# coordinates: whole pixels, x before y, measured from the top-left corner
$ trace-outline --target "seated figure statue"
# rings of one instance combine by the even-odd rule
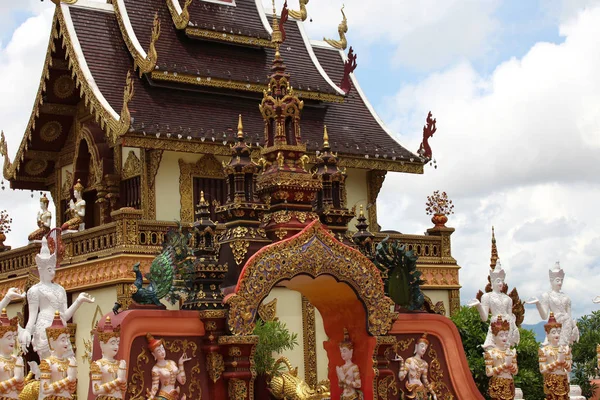
[[[517,358],[516,352],[510,349],[510,344],[509,340],[510,332],[510,323],[499,316],[496,321],[492,321],[491,326],[494,342],[493,347],[487,349],[484,354],[486,370],[486,375],[490,377],[488,393],[492,399],[502,400],[513,399],[515,396],[515,386],[513,376],[518,373]]]
[[[539,351],[539,368],[544,377],[544,392],[546,395],[546,400],[569,400],[570,396],[570,388],[568,376],[572,367],[572,361],[571,350],[568,345],[560,345],[561,331],[562,326],[555,318],[551,311],[548,322],[544,326],[548,338],[549,344],[543,347]]]
[[[51,325],[46,331],[50,347],[52,351],[50,356],[42,360],[40,364],[40,398],[46,400],[55,400],[72,399],[76,390],[77,378],[77,363],[74,356],[69,357],[69,353],[71,349],[69,328],[62,321],[59,310],[57,310]]]
[[[17,399],[20,392],[23,388],[24,384],[24,362],[22,357],[13,355],[16,342],[18,322],[16,317],[9,320],[7,315],[6,308],[3,308],[0,317],[0,400]]]
[[[125,360],[116,360],[115,357],[119,349],[120,339],[120,327],[114,328],[109,316],[107,316],[103,328],[97,328],[94,332],[99,341],[102,352],[102,358],[91,363],[90,371],[93,394],[97,396],[95,400],[115,400],[124,399],[127,386],[127,364]]]
[[[185,394],[179,398],[180,387],[176,387],[176,384],[184,385],[186,382],[186,374],[184,368],[184,363],[190,360],[185,353],[180,358],[177,364],[174,361],[166,359],[166,351],[164,345],[164,341],[155,339],[149,332],[146,336],[148,347],[156,361],[152,369],[152,387],[147,390],[147,400],[186,400]]]
[[[86,203],[82,197],[84,188],[79,179],[73,188],[73,193],[74,199],[70,199],[69,208],[67,212],[71,218],[62,225],[62,229],[68,231],[80,231],[85,229],[84,219],[86,211]]]
[[[401,357],[397,356],[394,360],[400,362],[399,374],[398,375],[400,381],[408,377],[405,386],[408,392],[406,397],[409,399],[422,400],[427,400],[429,392],[433,399],[437,400],[437,396],[433,388],[428,379],[428,363],[423,358],[430,344],[427,338],[427,334],[425,332],[415,345],[414,356],[409,358],[405,362]]]
[[[40,198],[40,210],[37,215],[37,222],[38,228],[29,235],[28,238],[29,242],[34,241],[41,240],[43,236],[47,235],[50,231],[51,222],[52,218],[52,213],[48,209],[49,201],[45,194]]]
[[[25,329],[19,329],[19,341],[24,352],[27,352],[28,345],[33,343],[33,350],[39,355],[40,361],[51,354],[46,335],[46,328],[52,324],[55,311],[59,311],[61,317],[65,323],[70,320],[79,307],[85,302],[90,303],[94,302],[94,298],[90,297],[87,293],[81,293],[71,306],[67,308],[67,297],[65,289],[60,285],[53,282],[56,271],[56,253],[50,254],[46,237],[42,237],[41,251],[36,257],[36,262],[40,279],[40,282],[31,287],[27,292],[27,298],[29,315]]]
[[[362,387],[360,373],[358,366],[352,362],[353,352],[353,344],[349,337],[347,330],[344,327],[344,339],[339,345],[341,356],[344,363],[342,366],[337,366],[336,369],[339,387],[342,388],[341,400],[350,400],[363,399],[362,391],[358,390]]]

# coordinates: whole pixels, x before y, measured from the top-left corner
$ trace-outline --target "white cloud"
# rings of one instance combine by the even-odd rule
[[[391,216],[385,220],[384,228],[398,227],[405,232],[422,232],[430,225],[424,214],[424,200],[435,189],[445,190],[456,203],[456,214],[451,216],[448,225],[457,228],[453,238],[453,254],[461,266],[462,300],[466,301],[485,285],[489,266],[491,225],[496,225],[499,250],[511,287],[516,285],[524,299],[548,289],[547,271],[560,259],[567,275],[564,289],[573,299],[574,312],[579,316],[592,310],[591,298],[600,293],[595,283],[600,262],[597,250],[600,221],[596,208],[600,193],[597,165],[600,155],[600,52],[600,8],[588,9],[561,25],[560,30],[565,39],[563,44],[538,43],[521,59],[513,59],[500,64],[490,77],[481,76],[467,63],[461,63],[443,72],[433,74],[419,84],[403,86],[394,98],[389,99],[386,114],[393,131],[414,132],[400,137],[402,143],[415,151],[421,139],[420,131],[427,112],[431,109],[438,120],[438,131],[430,141],[439,166],[437,170],[429,168],[424,176],[389,175],[384,185],[379,213]],[[540,319],[534,309],[528,309],[527,321],[534,322]],[[398,198],[397,191],[406,193]]]
[[[337,39],[337,27],[341,20],[340,7],[345,4],[344,11],[348,19],[350,44],[359,47],[362,55],[369,51],[368,46],[379,44],[393,47],[395,52],[391,56],[379,54],[375,55],[380,61],[387,63],[391,60],[396,64],[407,66],[418,70],[440,68],[458,59],[478,59],[484,56],[489,49],[490,38],[499,29],[499,24],[493,15],[501,1],[460,0],[378,1],[366,2],[362,0],[318,1],[314,0],[308,4],[307,9],[313,23],[307,21],[306,26],[312,39],[320,39],[324,36]],[[289,9],[298,9],[298,0],[288,1]],[[263,0],[263,4],[267,10],[272,10],[271,0]],[[284,0],[277,0],[277,9],[279,13]]]

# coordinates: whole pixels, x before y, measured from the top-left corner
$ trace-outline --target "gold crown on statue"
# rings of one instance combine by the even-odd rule
[[[8,332],[12,331],[13,332],[17,332],[18,328],[18,318],[16,317],[9,319],[7,315],[7,311],[6,308],[3,308],[0,317],[0,337],[4,336]]]
[[[107,316],[103,327],[101,329],[98,325],[93,333],[98,339],[101,343],[106,343],[112,338],[120,338],[120,325],[116,327],[113,326],[110,316]]]
[[[547,323],[543,326],[547,334],[550,333],[551,330],[555,328],[562,328],[562,324],[557,321],[553,313],[554,312],[550,312],[549,318]]]
[[[61,334],[67,334],[67,336],[70,336],[70,332],[68,327],[64,325],[60,315],[60,312],[57,310],[54,315],[54,318],[50,327],[46,328],[46,333],[49,340],[57,340]]]
[[[81,180],[79,179],[78,179],[76,184],[73,187],[73,189],[80,192],[80,193],[83,192],[84,188],[85,187],[81,184]]]
[[[46,195],[45,193],[41,196],[40,201],[40,202],[45,203],[47,205],[49,204],[49,200]]]
[[[498,316],[497,320],[491,323],[491,328],[493,335],[497,335],[499,332],[504,331],[509,331],[510,329],[510,324],[508,320],[503,320],[502,316]]]
[[[351,340],[350,339],[348,332],[346,328],[343,328],[344,335],[343,338],[342,342],[340,342],[339,346],[340,348],[344,347],[351,350],[353,349],[353,344]]]

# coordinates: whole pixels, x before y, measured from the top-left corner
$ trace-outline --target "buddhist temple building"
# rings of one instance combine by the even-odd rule
[[[56,206],[54,213],[57,228],[69,221],[68,211],[76,182],[81,184],[86,209],[82,229],[63,232],[64,255],[54,281],[63,285],[72,299],[84,291],[96,298],[95,304],[84,304],[70,325],[76,333],[77,360],[84,358],[91,328],[119,302],[121,311],[128,307],[135,262],[147,271],[162,244],[165,233],[178,222],[195,230],[194,242],[201,295],[170,308],[224,312],[223,298],[233,291],[245,263],[263,247],[292,237],[313,221],[319,220],[339,242],[363,251],[388,236],[399,241],[418,256],[418,267],[423,273],[426,306],[448,316],[459,308],[459,267],[451,252],[451,229],[440,223],[423,234],[407,234],[394,231],[382,233],[377,214],[377,197],[388,173],[423,174],[429,158],[398,143],[382,122],[361,89],[354,74],[357,51],[346,44],[346,39],[313,42],[304,30],[305,11],[265,12],[261,0],[109,0],[105,3],[86,0],[53,0],[56,6],[40,85],[21,144],[3,142],[3,175],[13,189],[49,192]],[[327,360],[320,345],[326,339],[320,315],[300,293],[277,286],[264,301],[264,305],[277,298],[275,315],[298,334],[300,345],[288,358],[311,385],[327,377]],[[35,283],[35,258],[41,244],[35,242],[0,253],[0,294],[10,287],[25,289]],[[79,363],[78,394],[87,392],[89,363]],[[22,312],[23,304],[13,303],[8,310],[10,316]],[[18,146],[17,154],[11,161],[5,149]]]

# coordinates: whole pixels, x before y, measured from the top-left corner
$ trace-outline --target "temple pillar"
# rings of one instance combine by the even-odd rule
[[[227,384],[227,394],[229,399],[244,400],[254,400],[254,384],[256,376],[256,371],[253,364],[252,359],[259,337],[254,335],[248,336],[223,336],[219,337],[218,341],[225,359],[224,363],[225,369],[222,377]]]
[[[208,384],[209,388],[208,398],[215,399],[222,399],[227,398],[227,388],[223,373],[225,370],[224,356],[221,347],[218,342],[219,338],[226,334],[226,310],[205,310],[198,312],[206,330],[206,340],[201,348],[202,352],[206,355],[206,369],[209,377]]]
[[[374,374],[373,391],[378,394],[373,397],[381,400],[385,400],[389,399],[390,391],[396,392],[396,374],[390,367],[390,355],[396,342],[395,336],[378,336],[375,348],[373,354],[373,366]]]
[[[119,203],[120,181],[120,176],[115,174],[107,174],[104,179],[107,193],[105,197],[108,201],[108,209],[111,216],[113,212],[119,210]]]
[[[138,233],[139,233],[138,226],[138,221],[142,219],[143,211],[130,208],[123,208],[119,210],[112,212],[111,215],[112,220],[116,222],[116,246],[133,246],[139,244]]]

